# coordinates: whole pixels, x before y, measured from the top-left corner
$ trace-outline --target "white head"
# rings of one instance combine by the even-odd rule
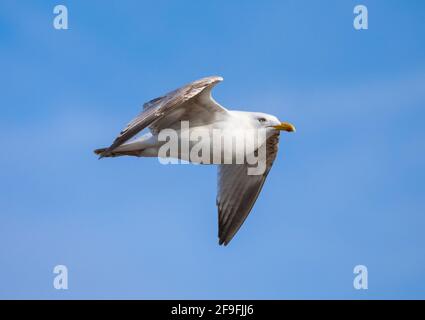
[[[256,112],[244,112],[248,119],[247,119],[250,123],[250,125],[259,128],[265,128],[272,131],[281,131],[294,132],[296,131],[295,126],[291,124],[286,122],[282,122],[276,117],[272,115],[264,113]],[[240,113],[242,112],[237,112]]]

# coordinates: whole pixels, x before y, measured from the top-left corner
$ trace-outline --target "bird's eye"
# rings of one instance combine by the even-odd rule
[[[264,118],[258,118],[258,121],[261,123],[266,122],[266,119]]]

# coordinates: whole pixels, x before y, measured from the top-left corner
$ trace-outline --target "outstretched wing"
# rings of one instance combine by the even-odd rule
[[[277,155],[279,138],[279,133],[277,133],[268,138],[266,148],[266,169],[263,175],[247,175],[247,165],[241,164],[225,164],[219,166],[218,177],[218,184],[217,207],[218,205],[219,244],[227,245],[232,239],[239,229],[249,214],[262,188],[268,174]]]
[[[102,157],[109,155],[118,147],[144,129],[148,126],[154,133],[164,128],[174,128],[183,120],[188,120],[192,126],[207,124],[216,121],[219,117],[223,117],[227,114],[227,110],[218,104],[211,96],[211,89],[219,82],[223,80],[221,77],[214,76],[201,79],[186,85],[163,96],[152,100],[146,103],[142,112],[127,125],[120,133],[109,148],[108,148],[99,156]]]

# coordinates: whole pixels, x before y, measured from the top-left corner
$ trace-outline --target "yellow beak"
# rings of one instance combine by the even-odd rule
[[[291,124],[286,122],[282,122],[281,124],[274,126],[272,126],[273,128],[278,130],[290,132],[294,132],[296,131],[295,127]]]

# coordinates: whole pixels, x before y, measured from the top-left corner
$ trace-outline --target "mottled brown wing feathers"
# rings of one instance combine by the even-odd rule
[[[125,127],[114,141],[110,147],[106,148],[104,152],[99,156],[102,157],[109,155],[118,147],[133,137],[142,130],[149,126],[153,126],[157,122],[164,118],[169,113],[181,107],[185,107],[187,102],[199,95],[205,90],[208,94],[208,98],[197,99],[201,102],[199,104],[201,108],[213,108],[214,111],[219,112],[226,112],[226,110],[217,104],[209,95],[211,88],[223,79],[220,77],[214,76],[201,79],[184,86],[161,97],[152,100],[144,104],[143,111]]]

